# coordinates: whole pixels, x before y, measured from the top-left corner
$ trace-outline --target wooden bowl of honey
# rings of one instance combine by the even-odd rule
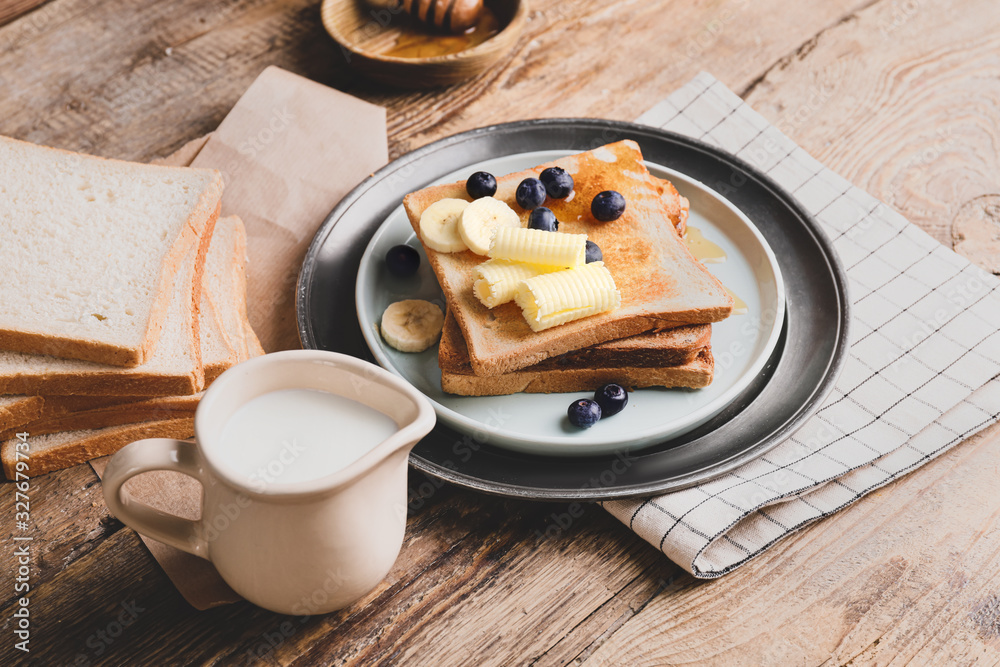
[[[429,26],[408,13],[399,0],[323,0],[321,14],[324,27],[339,45],[348,63],[369,78],[395,87],[420,88],[450,85],[472,78],[496,64],[514,48],[522,31],[527,11],[526,0],[485,0],[473,26],[462,32],[453,34]]]

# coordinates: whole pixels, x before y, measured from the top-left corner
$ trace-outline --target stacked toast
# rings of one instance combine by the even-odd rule
[[[732,313],[733,299],[717,279],[692,255],[682,240],[689,204],[669,182],[653,177],[645,167],[639,146],[634,141],[621,141],[496,179],[496,198],[510,206],[526,226],[530,212],[517,204],[515,193],[518,184],[550,167],[560,167],[573,176],[573,192],[565,198],[545,201],[559,221],[559,233],[584,234],[601,249],[604,265],[612,275],[622,303],[616,308],[539,331],[532,330],[516,302],[487,308],[472,289],[475,269],[486,259],[470,251],[444,253],[422,244],[447,300],[448,307],[439,348],[442,388],[449,393],[474,396],[511,394],[517,392],[562,392],[592,390],[610,381],[628,387],[704,387],[712,382],[714,367],[710,341],[712,323],[726,319]],[[421,214],[433,203],[447,198],[470,199],[464,182],[429,187],[405,197],[403,206],[419,238]],[[610,222],[599,222],[591,212],[591,202],[598,193],[611,190],[621,193],[627,204],[622,216]]]
[[[246,231],[238,217],[219,218],[223,181],[215,170],[145,165],[91,157],[0,137],[0,356],[0,456],[6,476],[13,480],[15,472],[34,476],[109,454],[132,441],[148,437],[192,437],[194,411],[204,388],[230,366],[263,352],[246,315]]]

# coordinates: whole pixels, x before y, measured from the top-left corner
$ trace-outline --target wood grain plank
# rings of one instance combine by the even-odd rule
[[[406,98],[406,113],[389,114],[389,132],[397,141],[396,152],[400,154],[448,134],[487,124],[541,117],[576,116],[631,120],[703,69],[712,72],[733,89],[741,89],[775,61],[818,32],[864,6],[866,2],[794,3],[754,3],[738,0],[700,4],[633,0],[611,4],[596,2],[533,2],[532,18],[519,47],[507,66],[454,89],[444,99],[419,93]],[[567,48],[567,35],[572,35],[573,49]]]
[[[997,598],[1000,591],[1000,542],[996,528],[1000,520],[1000,496],[993,492],[1000,483],[1000,427],[994,427],[932,463],[773,548],[742,569],[694,589],[660,595],[595,651],[585,665],[641,665],[690,663],[713,665],[768,664],[907,664],[969,664],[976,658],[989,665],[1000,659]]]
[[[695,661],[707,664],[765,664],[791,661],[810,664],[964,664],[1000,661],[997,603],[1000,586],[1000,548],[995,527],[1000,523],[1000,495],[985,490],[997,488],[998,429],[981,437],[770,551],[759,560],[699,592],[660,596],[595,651],[586,664],[655,664]],[[793,58],[781,62],[748,90],[747,101],[821,160],[946,242],[951,215],[969,198],[1000,190],[995,148],[1000,131],[996,79],[1000,66],[995,21],[980,21],[985,16],[998,17],[994,4],[973,2],[910,5],[913,10],[900,15],[898,4],[879,3],[823,33]],[[738,616],[723,620],[726,606],[740,608]],[[945,20],[953,30],[934,31]],[[640,640],[654,650],[640,652]]]
[[[675,566],[663,562],[595,506],[557,530],[552,530],[552,514],[569,516],[567,506],[494,499],[477,499],[467,492],[446,490],[467,508],[467,519],[474,519],[475,529],[408,587],[406,598],[379,604],[379,616],[388,613],[365,633],[372,639],[360,646],[347,645],[334,635],[316,639],[308,646],[297,646],[287,655],[290,664],[358,664],[508,665],[545,651],[646,568],[673,571]],[[417,541],[426,541],[442,521],[437,516]],[[624,558],[623,547],[634,555]],[[408,560],[405,549],[400,560]]]
[[[28,13],[49,0],[3,0],[0,4],[0,27]]]
[[[433,483],[414,472],[412,512],[402,553],[391,573],[378,588],[349,609],[319,617],[289,617],[272,614],[244,602],[195,614],[177,593],[130,529],[117,530],[57,571],[33,580],[32,611],[40,620],[33,636],[46,639],[31,656],[42,664],[69,662],[82,655],[91,663],[172,664],[241,664],[261,660],[265,664],[469,664],[511,664],[559,643],[566,648],[574,626],[586,621],[591,610],[613,601],[621,589],[640,576],[656,583],[678,570],[595,506],[567,523],[551,517],[565,513],[565,506],[490,498]],[[133,626],[109,643],[98,636],[133,600],[143,611]],[[14,657],[11,645],[0,645],[0,663]],[[583,646],[592,641],[589,635],[574,637]],[[8,614],[12,600],[0,607],[0,614]]]
[[[772,69],[747,95],[746,101],[820,160],[858,186],[889,204],[944,243],[951,246],[951,223],[964,205],[1000,190],[1000,79],[1000,6],[989,0],[962,2],[879,3],[819,37],[803,54]]]
[[[636,664],[703,659],[730,662],[831,660],[831,664],[906,661],[938,663],[998,660],[997,506],[976,496],[996,488],[997,438],[975,442],[785,543],[751,565],[717,582],[696,582],[596,508],[549,538],[540,538],[567,506],[501,500],[433,484],[411,473],[411,486],[433,490],[412,514],[402,555],[384,584],[348,610],[322,617],[282,617],[242,603],[197,614],[182,601],[134,534],[108,518],[89,468],[79,467],[37,480],[37,515],[41,552],[37,583],[41,665],[72,662],[78,654],[94,664],[513,664]],[[826,3],[732,0],[706,3],[579,0],[536,0],[525,36],[507,63],[469,82],[443,90],[405,93],[389,92],[355,78],[319,24],[317,4],[310,0],[170,0],[54,0],[0,28],[0,133],[99,154],[143,160],[167,153],[215,127],[260,70],[273,63],[388,107],[393,155],[462,129],[526,117],[585,115],[629,120],[703,68],[734,88],[805,147],[856,183],[887,200],[896,188],[895,206],[943,239],[949,212],[976,192],[995,191],[996,163],[996,9],[982,0],[904,3],[838,0]],[[97,631],[106,630],[132,599],[145,611],[97,656]],[[11,662],[10,645],[0,643],[0,662]]]
[[[5,517],[2,526],[3,544],[12,545],[14,535],[33,537],[33,565],[31,579],[32,586],[49,581],[99,545],[106,538],[121,528],[121,524],[107,513],[99,481],[89,466],[78,466],[31,480],[29,490],[30,521],[26,530],[17,529],[14,522],[15,510],[15,497],[12,484],[6,483],[3,488],[6,492],[0,495],[0,516]],[[14,568],[2,567],[0,571],[0,600],[6,605],[14,596]]]
[[[859,0],[838,0],[813,7],[770,0],[774,9],[743,0],[694,5],[674,0],[621,2],[610,6],[598,0],[536,1],[524,36],[508,63],[469,82],[443,90],[409,93],[390,92],[357,79],[347,69],[340,50],[322,30],[315,3],[308,0],[234,2],[181,0],[158,4],[148,0],[58,0],[34,13],[40,16],[29,24],[18,21],[0,29],[0,88],[10,92],[0,98],[0,133],[94,154],[144,160],[165,154],[213,128],[262,69],[272,63],[387,106],[393,156],[451,133],[484,124],[535,117],[586,115],[630,120],[703,68],[710,70],[738,89],[817,31],[863,5]],[[650,51],[662,54],[661,64],[642,66]],[[566,34],[579,46],[569,57]],[[101,66],[81,66],[81,58]],[[85,55],[74,44],[87,44]],[[112,30],[115,40],[102,38]]]
[[[535,667],[575,664],[582,663],[629,620],[639,613],[652,601],[661,595],[673,594],[702,584],[678,566],[671,563],[672,569],[664,568],[665,562],[656,555],[652,566],[630,582],[562,638],[559,642],[530,662]]]
[[[214,129],[253,79],[270,63],[311,74],[317,63],[331,62],[335,47],[322,31],[314,3],[304,0],[277,3],[270,0],[201,2],[195,0],[164,3],[118,0],[93,7],[90,0],[61,0],[52,6],[60,9],[41,32],[23,37],[18,21],[0,30],[0,84],[10,93],[0,98],[3,133],[20,138],[101,155],[144,160],[169,153],[186,141]],[[79,46],[87,43],[87,58],[102,67],[81,67]],[[316,45],[307,58],[299,46],[303,44]],[[38,104],[33,108],[24,106],[30,97]],[[325,82],[334,84],[335,68]],[[102,38],[111,29],[117,39]]]

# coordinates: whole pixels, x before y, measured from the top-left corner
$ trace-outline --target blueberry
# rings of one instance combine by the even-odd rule
[[[592,241],[588,240],[586,242],[586,263],[589,263],[598,261],[602,261],[603,257],[600,247]]]
[[[523,209],[530,210],[540,206],[545,202],[546,196],[546,188],[538,179],[532,178],[526,178],[517,186],[515,198],[517,202]]]
[[[542,171],[539,178],[545,187],[548,195],[555,199],[562,199],[567,197],[573,191],[574,181],[571,175],[563,169],[559,167],[551,167]]]
[[[608,417],[619,413],[628,404],[628,392],[620,385],[612,383],[601,386],[595,393],[594,399],[600,407],[604,417]]]
[[[591,210],[594,217],[598,220],[604,222],[609,222],[618,219],[625,212],[626,202],[623,196],[619,193],[610,189],[609,191],[604,191],[595,196],[591,205]]]
[[[570,404],[567,414],[571,424],[580,428],[589,428],[598,422],[601,418],[602,413],[600,405],[595,401],[588,399],[580,399]]]
[[[493,196],[497,190],[497,183],[495,178],[491,173],[480,171],[471,175],[466,182],[466,189],[469,195],[474,199],[476,199],[488,196]]]
[[[529,228],[538,230],[554,232],[558,230],[558,222],[554,213],[549,208],[543,207],[538,207],[531,211],[528,224]]]
[[[418,270],[420,263],[420,256],[416,249],[407,245],[396,245],[387,252],[385,257],[386,265],[390,273],[399,277],[408,277],[414,275]]]

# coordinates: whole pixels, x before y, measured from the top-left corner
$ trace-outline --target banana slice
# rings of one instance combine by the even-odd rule
[[[410,299],[393,303],[384,311],[380,327],[381,335],[390,346],[402,352],[421,352],[432,346],[440,337],[443,326],[444,316],[440,307],[427,301]]]
[[[462,214],[459,226],[459,232],[467,247],[475,253],[482,256],[487,256],[491,241],[497,229],[507,227],[521,227],[521,222],[517,213],[502,201],[491,197],[482,197],[469,204]]]
[[[419,225],[421,238],[426,245],[432,249],[444,253],[462,252],[468,248],[458,231],[458,225],[464,211],[470,203],[464,200],[453,198],[445,198],[433,203],[424,210],[420,218]]]

